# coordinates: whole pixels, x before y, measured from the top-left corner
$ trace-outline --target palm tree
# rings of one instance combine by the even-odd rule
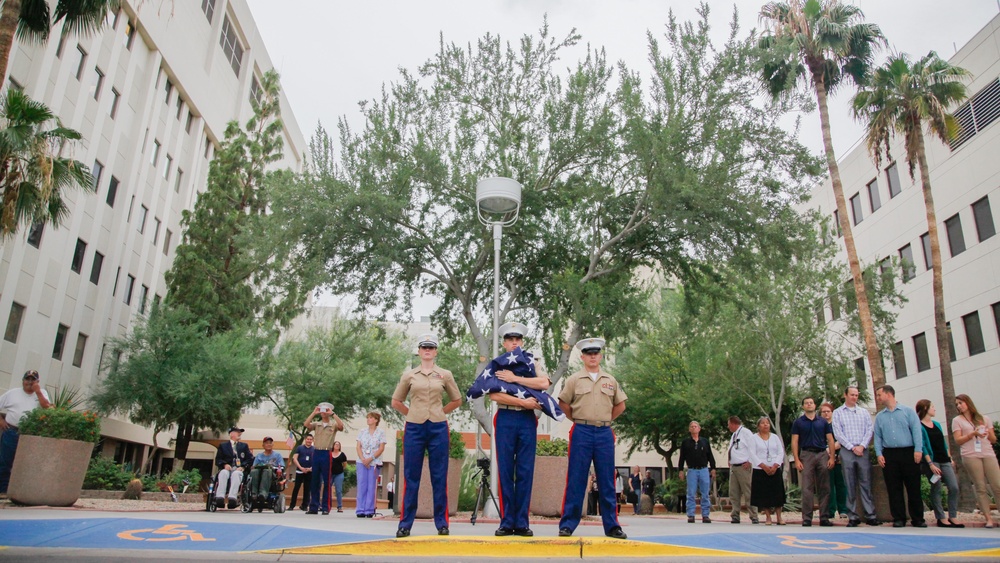
[[[50,222],[56,226],[69,212],[61,194],[63,189],[74,186],[93,191],[94,180],[86,166],[75,160],[54,156],[65,141],[80,140],[80,134],[72,129],[64,128],[45,105],[31,99],[18,90],[10,88],[0,103],[0,194],[0,241],[15,234],[19,226],[30,225],[37,222]],[[53,119],[57,125],[50,129],[43,129]]]
[[[925,125],[931,134],[945,143],[950,141],[958,129],[958,122],[946,109],[958,104],[968,96],[964,82],[971,74],[963,68],[953,66],[932,51],[914,63],[904,54],[894,55],[881,67],[876,70],[869,85],[860,89],[853,99],[854,116],[867,122],[866,143],[877,167],[881,164],[883,153],[889,159],[889,142],[896,133],[902,135],[911,179],[919,166],[928,230],[932,262],[932,281],[936,340],[941,369],[941,381],[947,420],[953,420],[958,414],[955,404],[955,391],[950,359],[951,355],[946,323],[941,255],[936,215],[925,149],[924,132]],[[953,441],[950,450],[958,457],[959,450]]]
[[[841,4],[838,0],[791,0],[787,2],[770,2],[761,9],[760,17],[767,28],[760,41],[762,80],[771,95],[777,99],[795,90],[801,78],[814,90],[820,115],[824,147],[857,301],[857,309],[875,389],[885,383],[881,354],[874,330],[867,293],[856,249],[831,136],[827,97],[848,79],[859,85],[863,84],[870,72],[875,51],[886,41],[878,25],[863,22],[863,13],[855,6]]]
[[[15,33],[20,41],[39,43],[45,43],[48,39],[51,28],[61,20],[65,20],[63,34],[74,32],[85,35],[100,29],[109,11],[117,11],[121,0],[57,0],[54,12],[50,12],[49,2],[45,0],[3,0],[0,10],[0,88],[4,83]]]

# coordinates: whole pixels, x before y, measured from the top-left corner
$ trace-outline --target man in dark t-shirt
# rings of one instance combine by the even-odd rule
[[[296,448],[292,456],[292,466],[295,470],[295,483],[292,494],[289,510],[294,510],[300,488],[303,488],[303,499],[300,505],[302,512],[308,509],[310,498],[310,486],[312,475],[312,465],[315,452],[313,445],[314,437],[310,434],[304,438],[304,443]]]

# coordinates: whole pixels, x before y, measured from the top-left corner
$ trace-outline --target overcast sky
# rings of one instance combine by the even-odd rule
[[[694,0],[373,0],[349,2],[322,0],[247,0],[302,132],[308,139],[319,122],[336,137],[337,118],[346,115],[353,126],[360,126],[357,102],[378,97],[383,84],[397,80],[400,68],[414,69],[437,53],[439,38],[464,45],[490,32],[515,43],[524,34],[536,34],[547,14],[552,37],[563,37],[574,27],[582,36],[582,44],[605,48],[609,61],[623,61],[632,69],[649,77],[647,31],[661,38],[671,7],[680,21],[696,18]],[[919,56],[932,49],[948,59],[1000,11],[1000,0],[857,0],[868,21],[880,25],[893,50]],[[757,17],[763,0],[714,1],[710,1],[712,30],[720,43],[726,35],[734,4],[738,10],[744,35],[759,24]],[[850,118],[846,107],[851,93],[846,90],[831,101],[832,133],[839,157],[861,138],[861,127]],[[817,112],[803,116],[801,141],[817,153],[822,149]],[[584,47],[563,56],[564,67],[572,67],[584,51]],[[416,315],[428,315],[432,305],[417,304]]]

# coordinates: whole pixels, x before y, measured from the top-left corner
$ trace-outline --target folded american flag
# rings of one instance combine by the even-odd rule
[[[469,401],[485,395],[500,392],[523,399],[533,397],[538,401],[544,413],[557,421],[565,420],[565,415],[556,402],[548,393],[527,388],[519,384],[505,382],[496,377],[495,373],[500,370],[509,370],[519,377],[536,377],[536,373],[533,355],[517,347],[513,351],[504,353],[491,361],[478,376],[466,395]]]

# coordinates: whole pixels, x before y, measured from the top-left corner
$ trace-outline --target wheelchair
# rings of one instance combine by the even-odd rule
[[[268,465],[253,467],[247,477],[241,485],[239,496],[240,509],[244,513],[249,513],[256,509],[259,513],[266,509],[279,513],[285,512],[286,506],[286,498],[283,492],[285,488],[285,481],[282,469]],[[252,493],[258,489],[257,477],[258,473],[257,469],[263,472],[270,472],[271,482],[267,495],[254,497]]]
[[[209,487],[206,502],[206,511],[211,512],[216,512],[219,508],[216,504],[215,494],[219,486],[219,481],[218,472],[216,472]],[[238,508],[242,508],[245,499],[244,490],[247,489],[247,482],[249,479],[249,473],[247,470],[242,480],[237,493],[237,498]],[[248,512],[246,509],[242,512]],[[228,503],[228,499],[224,502]]]

